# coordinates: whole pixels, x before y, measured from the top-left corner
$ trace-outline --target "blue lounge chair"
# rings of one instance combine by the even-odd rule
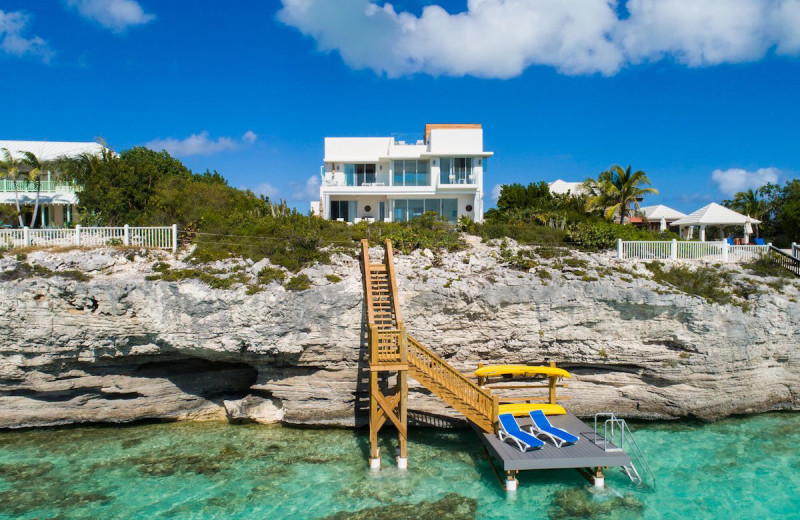
[[[757,245],[763,246],[766,245],[765,240],[762,238],[755,238],[754,240],[754,244]]]
[[[517,446],[520,451],[524,452],[530,449],[540,449],[544,444],[542,441],[529,433],[521,430],[513,415],[509,413],[499,415],[499,427],[498,436],[501,441],[505,442],[510,439]]]
[[[735,245],[733,240],[730,238],[726,238],[727,243],[731,246]]]
[[[530,428],[532,434],[536,436],[543,435],[547,437],[559,448],[565,445],[570,445],[574,444],[578,441],[578,437],[564,430],[552,426],[544,413],[540,410],[533,410],[529,414],[534,424]]]

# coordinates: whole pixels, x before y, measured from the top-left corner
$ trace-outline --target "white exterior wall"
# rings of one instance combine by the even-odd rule
[[[403,144],[395,142],[392,138],[326,138],[324,163],[319,201],[312,202],[312,211],[324,218],[330,218],[330,201],[357,201],[357,214],[354,218],[378,218],[379,202],[386,202],[386,217],[393,218],[392,200],[403,199],[458,199],[458,217],[467,216],[479,222],[483,220],[483,173],[484,159],[492,154],[483,150],[482,129],[433,128],[427,144]],[[431,186],[394,186],[393,161],[402,159],[428,161],[431,180]],[[472,157],[474,180],[467,184],[450,184],[440,183],[440,159],[442,157]],[[364,186],[346,186],[345,164],[362,164],[376,164],[376,185]],[[467,206],[472,206],[471,211],[467,211]],[[366,206],[370,206],[370,211],[366,211]]]

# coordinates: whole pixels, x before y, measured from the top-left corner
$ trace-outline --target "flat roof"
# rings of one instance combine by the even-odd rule
[[[430,134],[431,129],[481,129],[483,125],[479,124],[447,124],[442,123],[438,124],[426,124],[424,131],[424,141],[426,144],[429,140]]]
[[[579,437],[578,441],[573,445],[557,448],[547,440],[542,448],[522,453],[515,445],[502,441],[494,434],[475,429],[491,456],[501,463],[503,471],[551,469],[567,469],[597,467],[612,467],[627,466],[631,464],[631,458],[623,451],[607,451],[602,447],[595,444],[595,435],[592,427],[588,425],[572,414],[568,412],[564,415],[547,416],[553,427],[565,430]],[[532,424],[530,417],[520,417],[516,419],[523,430]],[[602,440],[602,433],[596,437]],[[609,444],[612,449],[617,447]]]

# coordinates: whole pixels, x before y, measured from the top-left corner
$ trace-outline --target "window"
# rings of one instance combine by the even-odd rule
[[[429,165],[428,161],[409,160],[397,160],[393,162],[393,186],[431,186]]]
[[[402,222],[421,217],[426,212],[432,211],[443,216],[451,223],[456,223],[458,214],[458,200],[454,198],[452,199],[425,199],[415,200],[397,199],[393,201],[393,220],[396,222]]]
[[[345,164],[345,178],[347,186],[351,186],[374,185],[376,182],[376,164]]]
[[[348,222],[352,222],[357,215],[357,205],[356,201],[331,201],[330,212],[330,219],[333,220],[342,219]]]
[[[440,184],[474,184],[472,157],[454,157],[450,158],[446,157],[442,157],[440,163],[441,163],[440,172]]]

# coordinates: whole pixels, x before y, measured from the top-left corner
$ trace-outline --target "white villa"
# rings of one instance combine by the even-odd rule
[[[76,194],[77,187],[73,184],[59,180],[53,171],[43,172],[40,184],[39,203],[39,212],[35,223],[29,222],[36,199],[36,184],[24,178],[24,172],[19,175],[17,179],[11,179],[5,171],[0,171],[0,205],[6,205],[11,212],[16,210],[16,196],[18,198],[26,226],[42,228],[65,227],[71,223],[75,214],[75,206],[78,202]],[[57,142],[0,140],[0,149],[6,148],[16,160],[23,159],[22,151],[32,152],[42,162],[64,157],[76,157],[84,153],[102,154],[103,146],[95,142]],[[18,227],[18,219],[1,221],[0,227]]]
[[[410,143],[390,137],[368,138],[325,138],[324,165],[321,170],[320,200],[310,203],[313,214],[327,219],[355,222],[365,219],[390,222],[406,221],[419,216],[428,211],[435,211],[454,223],[460,217],[465,216],[479,222],[483,220],[483,176],[487,169],[487,159],[494,154],[483,149],[483,131],[480,124],[426,124],[423,139]]]

